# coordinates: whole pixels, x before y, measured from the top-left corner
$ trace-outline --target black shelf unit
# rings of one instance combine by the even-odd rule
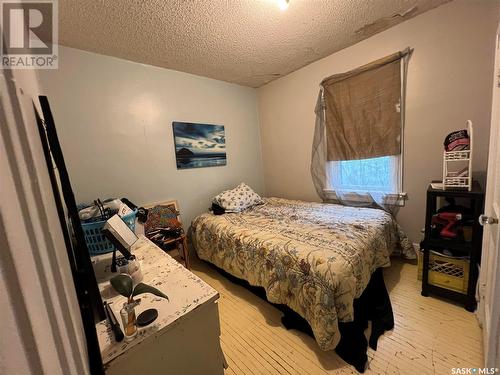
[[[425,229],[425,236],[420,246],[423,251],[422,296],[428,296],[431,294],[438,295],[458,302],[464,304],[465,309],[472,312],[476,307],[475,293],[478,276],[478,268],[481,258],[482,236],[483,230],[478,221],[479,216],[482,214],[484,206],[484,192],[479,183],[474,182],[471,191],[460,189],[435,189],[430,186],[427,190],[427,195]],[[458,292],[435,285],[429,284],[429,266],[430,250],[435,250],[439,251],[445,249],[450,250],[461,255],[469,257],[469,275],[467,293],[463,294]],[[459,200],[468,202],[467,206],[470,208],[471,212],[470,216],[472,220],[472,236],[471,241],[467,242],[463,240],[445,239],[435,235],[432,230],[432,218],[439,208],[438,203],[438,198],[455,198]]]

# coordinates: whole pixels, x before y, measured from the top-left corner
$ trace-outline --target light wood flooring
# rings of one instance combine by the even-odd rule
[[[421,297],[420,284],[416,279],[417,266],[395,259],[392,266],[384,272],[395,315],[395,328],[380,338],[377,351],[369,350],[369,366],[365,374],[451,374],[452,367],[483,367],[483,361],[481,331],[474,314],[455,304],[432,297]],[[221,327],[221,342],[229,367],[225,374],[358,374],[355,370],[332,352],[321,351],[314,340],[306,334],[293,330],[288,331],[280,324],[281,312],[243,287],[233,283],[203,262],[196,260],[192,266],[194,272],[220,292],[219,306]]]

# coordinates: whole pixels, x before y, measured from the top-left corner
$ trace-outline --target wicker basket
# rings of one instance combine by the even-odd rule
[[[99,255],[111,252],[114,250],[114,245],[106,238],[102,232],[102,228],[103,228],[106,221],[98,221],[96,222],[86,223],[82,223],[82,228],[84,233],[85,239],[89,253],[91,256]],[[128,214],[121,217],[122,219],[133,232],[135,229],[135,222],[137,210],[135,210]]]
[[[434,285],[451,290],[467,295],[469,275],[469,263],[468,259],[462,259],[448,256],[435,252],[431,250],[429,258],[429,273],[428,278],[429,284]],[[422,280],[423,266],[423,251],[418,251],[418,280]]]

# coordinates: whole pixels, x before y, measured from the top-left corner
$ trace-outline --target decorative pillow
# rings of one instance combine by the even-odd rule
[[[236,188],[229,190],[224,191],[216,196],[211,202],[225,209],[226,212],[240,212],[255,205],[263,203],[262,198],[250,188],[250,187],[243,183],[240,183]]]
[[[148,214],[146,222],[144,225],[144,230],[146,234],[154,230],[162,228],[169,228],[173,230],[182,228],[182,226],[178,219],[178,214],[175,210],[168,206],[157,205],[152,208],[148,210]]]

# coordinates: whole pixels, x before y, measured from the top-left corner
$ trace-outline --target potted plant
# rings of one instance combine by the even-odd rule
[[[156,288],[141,282],[134,286],[133,280],[131,276],[127,274],[121,274],[112,278],[110,282],[113,287],[118,293],[127,298],[127,302],[124,303],[120,313],[124,327],[125,339],[130,340],[136,335],[137,331],[135,308],[140,302],[140,300],[134,300],[134,297],[144,293],[150,293],[162,298],[168,299],[168,296]]]

